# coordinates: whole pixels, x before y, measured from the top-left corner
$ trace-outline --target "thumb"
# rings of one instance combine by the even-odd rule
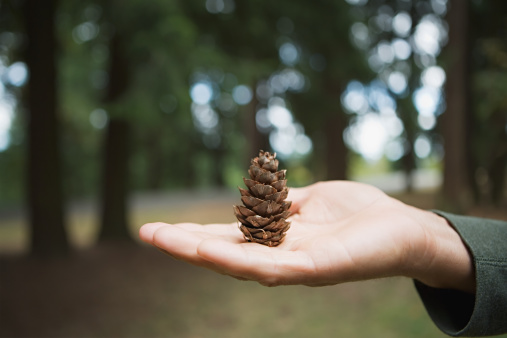
[[[303,187],[301,188],[290,188],[288,194],[287,201],[291,201],[292,202],[291,206],[289,210],[294,214],[298,213],[301,207],[305,204],[308,199],[309,195],[309,187]]]

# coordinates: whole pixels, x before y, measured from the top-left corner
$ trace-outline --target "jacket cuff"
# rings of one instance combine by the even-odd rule
[[[434,211],[448,221],[459,234],[471,253],[476,275],[476,295],[454,290],[432,288],[418,281],[414,281],[416,288],[428,313],[436,325],[445,333],[452,336],[480,336],[500,334],[507,332],[507,222],[455,215],[439,211]]]

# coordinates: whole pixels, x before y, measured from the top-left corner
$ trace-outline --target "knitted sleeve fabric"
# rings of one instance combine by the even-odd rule
[[[471,252],[476,273],[476,294],[473,295],[454,290],[432,288],[418,281],[414,281],[416,288],[428,313],[436,325],[445,333],[452,336],[483,336],[507,333],[507,222],[455,215],[439,211],[433,211],[447,219],[460,235],[463,241]]]

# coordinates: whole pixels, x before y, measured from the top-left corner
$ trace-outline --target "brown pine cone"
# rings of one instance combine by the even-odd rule
[[[285,178],[286,170],[277,171],[279,162],[275,159],[276,153],[265,152],[261,150],[258,157],[252,159],[249,171],[250,179],[243,178],[245,184],[249,190],[239,188],[244,206],[233,206],[235,214],[240,223],[240,229],[244,235],[245,240],[262,244],[269,246],[276,246],[283,242],[286,232],[290,226],[290,222],[286,220],[290,214],[289,209],[292,202],[286,200],[288,193],[287,182]]]

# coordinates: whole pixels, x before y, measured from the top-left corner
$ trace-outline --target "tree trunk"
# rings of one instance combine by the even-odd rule
[[[107,134],[105,140],[103,165],[101,231],[99,237],[99,241],[110,240],[119,240],[130,239],[128,227],[128,208],[127,204],[128,194],[128,184],[129,150],[128,143],[130,127],[126,119],[120,116],[120,112],[116,111],[108,123]],[[109,82],[105,102],[112,105],[119,100],[126,91],[128,84],[128,65],[122,47],[122,41],[117,31],[110,43],[110,55]]]
[[[103,162],[104,163],[102,189],[102,204],[100,240],[117,240],[130,239],[128,227],[127,213],[128,209],[127,203],[128,189],[128,147],[127,143],[129,134],[129,127],[128,123],[121,119],[112,118],[109,122],[105,142],[105,146]]]
[[[470,194],[469,174],[466,170],[469,168],[468,139],[469,97],[470,70],[469,66],[468,25],[468,1],[451,0],[448,19],[449,27],[449,42],[447,49],[448,64],[446,89],[447,109],[442,117],[442,132],[444,139],[444,171],[443,194],[447,205],[456,209],[462,208],[469,202]]]
[[[344,137],[344,132],[348,125],[346,117],[341,107],[339,96],[343,91],[343,87],[333,79],[324,79],[328,107],[335,107],[324,120],[325,124],[324,129],[325,133],[326,147],[325,159],[326,165],[326,180],[343,180],[347,179],[348,158],[348,149],[345,144]]]
[[[159,136],[162,131],[157,128],[152,128],[149,135],[147,137],[148,139],[145,146],[146,156],[148,162],[147,165],[147,170],[146,185],[150,190],[154,191],[159,190],[162,188],[165,170],[165,162],[164,152],[162,148],[162,144],[160,142],[160,136]]]
[[[410,95],[408,98],[400,99],[398,102],[399,111],[398,116],[402,122],[405,133],[406,141],[406,149],[401,159],[401,163],[405,177],[405,191],[408,193],[413,191],[414,182],[413,175],[417,167],[416,156],[414,149],[415,140],[419,129],[417,125],[417,111],[415,111]]]
[[[345,118],[340,114],[343,112],[334,112],[334,114],[328,117],[325,124],[326,144],[326,180],[344,180],[347,178],[348,150],[345,144],[343,136],[347,124]]]
[[[56,42],[54,25],[55,3],[50,0],[46,1],[26,0],[26,27],[28,42],[26,60],[30,75],[27,100],[28,114],[28,204],[31,237],[31,252],[35,255],[46,255],[61,254],[68,251],[68,242],[65,228],[62,185],[61,162],[59,147],[59,126],[57,112],[56,55]]]

